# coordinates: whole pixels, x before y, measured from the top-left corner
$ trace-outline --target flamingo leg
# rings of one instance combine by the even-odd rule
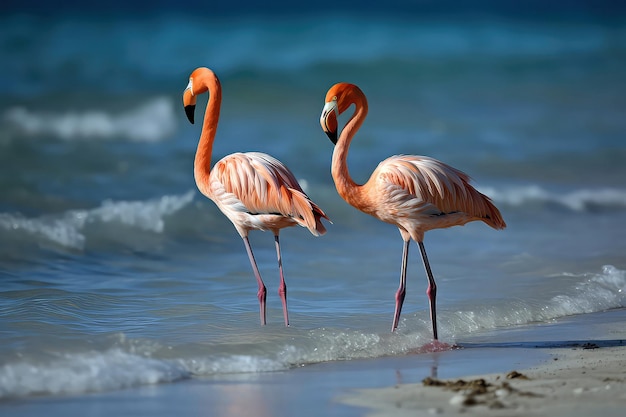
[[[406,290],[406,277],[408,257],[408,252],[409,248],[410,240],[405,240],[404,243],[402,259],[400,283],[397,291],[395,296],[396,302],[393,322],[392,327],[392,333],[398,326],[399,320],[403,303],[404,301]]]
[[[282,302],[283,311],[285,326],[289,326],[288,312],[287,307],[287,302],[286,298],[287,294],[287,288],[285,283],[282,264],[282,260],[280,248],[279,237],[277,233],[275,235],[275,243],[278,262],[279,273],[280,277],[280,282],[278,292]]]
[[[249,240],[246,235],[243,239],[250,262],[253,269],[254,274],[258,284],[258,289],[257,296],[259,301],[260,307],[260,317],[261,325],[266,325],[266,288],[262,279],[250,245]]]
[[[426,293],[429,299],[430,309],[430,313],[432,325],[433,333],[434,340],[438,340],[437,326],[436,319],[436,299],[437,287],[432,273],[423,242],[418,242],[427,276],[429,284]]]

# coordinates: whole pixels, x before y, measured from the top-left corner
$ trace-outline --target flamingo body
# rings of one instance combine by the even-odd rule
[[[261,324],[266,324],[266,288],[259,271],[247,236],[251,230],[270,230],[274,233],[280,280],[278,292],[281,298],[285,325],[289,325],[286,297],[286,285],[284,279],[279,239],[279,233],[282,228],[298,225],[305,227],[315,236],[323,235],[326,230],[320,218],[329,219],[326,215],[304,192],[293,174],[283,163],[271,156],[260,152],[235,153],[224,157],[211,168],[211,155],[219,118],[222,94],[219,80],[212,70],[200,66],[190,76],[188,85],[183,94],[183,104],[190,122],[194,123],[194,113],[197,95],[208,92],[209,100],[205,114],[203,126],[194,162],[194,176],[196,184],[201,193],[213,201],[227,218],[231,221],[242,238],[257,282]]]
[[[496,229],[504,229],[506,225],[499,211],[488,197],[479,192],[472,186],[468,175],[440,161],[426,156],[400,155],[389,157],[380,163],[365,184],[361,185],[355,183],[350,176],[347,165],[347,156],[350,143],[367,115],[368,107],[366,97],[356,85],[345,83],[337,83],[328,91],[320,120],[321,126],[335,145],[333,154],[331,171],[337,190],[341,197],[354,207],[383,221],[398,227],[404,242],[400,282],[396,295],[396,302],[392,331],[397,328],[406,290],[406,274],[409,244],[411,239],[418,243],[429,282],[427,290],[434,340],[438,339],[436,320],[436,285],[423,243],[425,231],[460,225],[473,221],[481,221]],[[338,116],[352,105],[356,106],[354,112],[337,139],[338,125]]]
[[[326,216],[321,209],[307,197],[292,173],[283,163],[271,156],[260,152],[247,152],[228,155],[217,162],[209,174],[208,183],[205,195],[215,202],[224,215],[231,221],[241,236],[245,238],[251,230],[276,231],[286,227],[298,225],[305,227],[315,236],[322,235],[327,231],[319,219]]]
[[[415,242],[422,241],[427,230],[462,225],[470,221],[481,220],[497,228],[501,219],[493,204],[469,184],[469,177],[462,172],[438,160],[423,156],[400,155],[390,157],[380,163],[362,189],[359,200],[350,202],[357,208],[385,222],[395,225],[408,233]],[[493,218],[499,219],[494,223]]]

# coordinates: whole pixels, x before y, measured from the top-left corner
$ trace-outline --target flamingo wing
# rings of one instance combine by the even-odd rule
[[[262,224],[265,220],[284,226],[284,222],[293,222],[307,228],[315,235],[324,234],[326,230],[320,221],[320,217],[328,219],[326,215],[303,191],[292,172],[281,162],[267,154],[255,152],[234,153],[217,162],[211,172],[210,185],[212,194],[218,204],[228,217],[229,210],[255,217],[253,221],[261,229],[272,228],[271,224]]]
[[[380,163],[375,172],[376,187],[385,197],[390,214],[406,217],[412,217],[416,215],[423,215],[436,216],[455,213],[464,213],[471,217],[483,220],[488,223],[503,224],[499,212],[491,202],[489,198],[477,191],[470,183],[470,176],[440,161],[429,157],[408,155],[392,156]]]

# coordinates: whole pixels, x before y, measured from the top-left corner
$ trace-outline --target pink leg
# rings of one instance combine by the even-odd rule
[[[394,316],[392,327],[392,333],[398,326],[399,320],[403,303],[404,301],[406,290],[406,278],[408,255],[410,240],[406,240],[408,241],[404,241],[404,245],[402,258],[401,271],[400,284],[396,293],[395,298],[396,300]]]
[[[259,301],[260,307],[260,315],[261,325],[266,325],[266,288],[262,279],[255,260],[249,241],[247,236],[243,238],[243,239],[255,277],[257,281],[258,285],[258,291],[257,296]]]
[[[289,326],[288,312],[287,307],[287,302],[286,298],[287,294],[287,289],[284,278],[282,264],[282,259],[281,254],[278,234],[275,234],[275,243],[279,269],[280,281],[278,292],[282,302],[283,311],[285,326]]]
[[[420,249],[424,265],[426,271],[429,284],[426,292],[429,299],[430,309],[430,313],[432,325],[433,333],[434,340],[438,340],[437,326],[436,319],[436,299],[437,287],[429,264],[425,249],[423,242],[418,242]]]

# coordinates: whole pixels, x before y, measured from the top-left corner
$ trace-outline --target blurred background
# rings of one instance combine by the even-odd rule
[[[489,1],[340,1],[331,3],[278,1],[263,5],[250,1],[208,2],[204,1],[96,2],[66,1],[56,5],[46,1],[5,1],[0,8],[0,213],[38,217],[45,213],[98,206],[105,200],[143,200],[194,189],[189,167],[199,127],[187,125],[180,108],[180,94],[190,72],[197,66],[210,66],[222,79],[225,97],[215,157],[239,150],[263,150],[298,166],[297,175],[314,183],[328,184],[329,143],[323,143],[317,122],[324,92],[338,80],[360,84],[370,99],[370,116],[358,147],[353,147],[353,174],[364,181],[379,160],[394,153],[429,154],[466,170],[474,176],[525,182],[548,178],[556,186],[573,179],[591,185],[621,185],[625,179],[623,133],[626,5],[618,1]]]

